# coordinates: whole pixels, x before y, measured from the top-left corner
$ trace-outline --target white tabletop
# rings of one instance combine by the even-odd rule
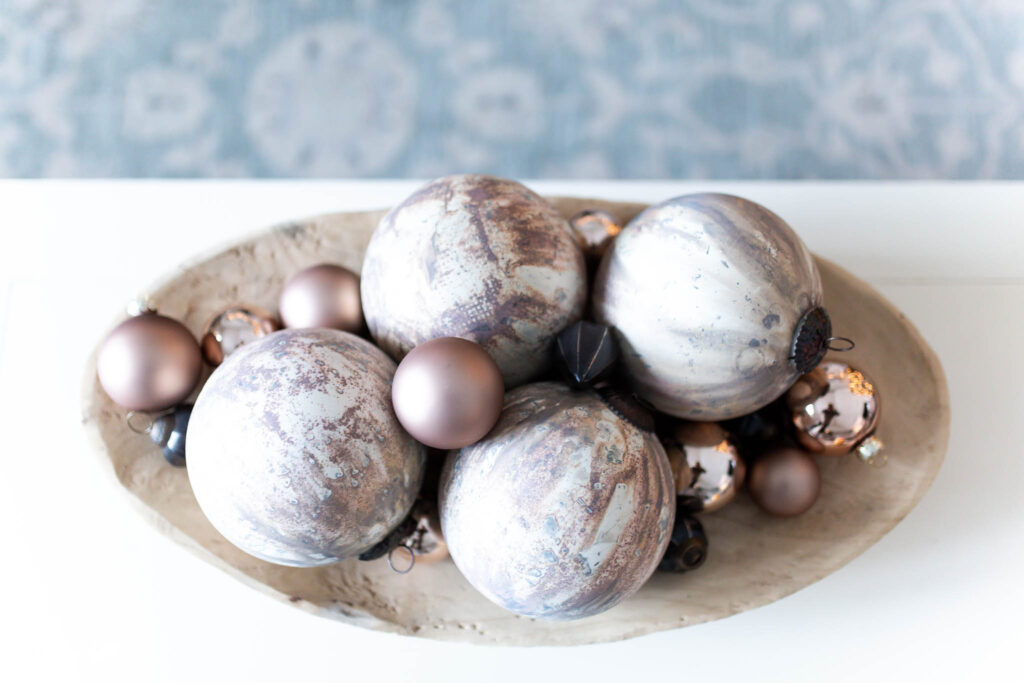
[[[563,673],[573,680],[692,681],[1003,680],[1013,678],[1024,634],[1019,617],[1024,613],[1024,453],[1016,430],[1024,430],[1024,260],[1024,184],[726,183],[652,182],[538,182],[529,184],[542,193],[653,201],[694,190],[719,189],[759,200],[786,218],[816,251],[875,285],[917,325],[944,362],[952,397],[953,427],[947,460],[923,502],[887,537],[839,572],[777,603],[713,623],[607,645],[521,650],[447,644],[371,632],[314,617],[258,594],[164,538],[142,520],[106,477],[80,431],[79,397],[84,358],[125,301],[184,260],[276,222],[328,211],[381,207],[396,202],[417,185],[411,182],[248,182],[0,181],[0,526],[3,550],[0,655],[0,677],[9,680],[165,680],[280,681],[284,680],[543,681]]]

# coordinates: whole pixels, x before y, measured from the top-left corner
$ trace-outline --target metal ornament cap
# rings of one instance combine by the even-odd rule
[[[828,350],[829,344],[832,339],[832,326],[830,318],[826,310],[822,307],[816,307],[807,311],[798,323],[794,334],[792,359],[799,373],[807,373],[817,366],[822,360]]]

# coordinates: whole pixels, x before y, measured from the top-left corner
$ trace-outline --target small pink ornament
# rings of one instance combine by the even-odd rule
[[[279,313],[284,326],[288,328],[329,328],[358,334],[364,328],[360,294],[360,277],[348,269],[333,264],[320,264],[301,271],[290,278],[283,287],[279,302]]]
[[[392,387],[392,398],[395,412],[401,424],[414,438],[428,446],[440,449],[456,449],[473,444],[489,432],[501,414],[504,394],[502,375],[497,365],[485,350],[477,343],[454,337],[442,337],[416,346],[401,362],[395,374]]]

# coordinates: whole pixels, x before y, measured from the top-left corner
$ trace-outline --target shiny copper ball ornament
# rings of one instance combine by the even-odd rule
[[[802,514],[812,507],[819,495],[821,485],[819,468],[812,456],[798,449],[786,447],[782,447],[770,451],[760,457],[752,464],[746,484],[752,498],[761,509],[770,514],[781,517],[790,517]]]
[[[330,264],[321,264],[307,268],[289,278],[284,285],[279,300],[279,313],[286,328],[330,328],[358,334],[363,328],[363,319],[359,276],[346,268]]]
[[[152,312],[147,312],[125,320],[110,332],[99,348],[97,359],[97,371],[100,383],[113,401],[125,409],[137,411],[160,411],[181,403],[193,390],[199,381],[202,369],[202,356],[199,346],[191,332],[177,320]]]
[[[456,336],[480,343],[501,369],[507,387],[515,387],[541,375],[551,364],[553,339],[559,332],[582,316],[588,294],[584,255],[568,223],[550,203],[516,181],[481,175],[456,175],[433,180],[396,206],[381,220],[367,248],[363,268],[362,295],[368,328],[378,345],[398,361],[418,344],[440,337]]]
[[[721,194],[697,194],[678,197],[651,207],[632,220],[612,242],[597,272],[592,293],[595,321],[615,328],[622,350],[622,362],[637,394],[662,413],[691,420],[716,421],[751,413],[782,395],[801,374],[812,369],[821,360],[831,337],[831,323],[822,306],[822,283],[812,255],[791,228],[769,209],[745,199]]]
[[[201,344],[204,358],[210,365],[215,367],[223,362],[226,357],[245,344],[254,341],[280,329],[279,323],[268,311],[255,307],[232,306],[217,314],[208,324],[202,337]]]
[[[592,389],[575,391],[561,383],[534,383],[507,393],[501,420],[482,441],[449,455],[441,480],[440,509],[444,537],[455,564],[474,587],[498,606],[526,616],[557,620],[584,618],[607,610],[636,592],[648,580],[666,551],[672,531],[676,503],[669,465],[657,437],[616,416]]]
[[[577,239],[581,245],[587,258],[595,263],[599,262],[612,242],[622,230],[621,224],[608,212],[597,209],[587,209],[576,214],[570,221]]]
[[[674,457],[682,458],[676,469],[677,494],[680,498],[679,505],[688,512],[713,512],[722,508],[734,499],[744,480],[746,467],[731,436],[720,426],[715,423],[684,422],[677,425],[669,437],[664,440],[667,452],[680,454]]]
[[[812,452],[827,455],[840,455],[850,452],[870,437],[877,427],[880,409],[879,396],[875,384],[861,371],[845,363],[829,361],[822,363],[809,373],[802,375],[786,394],[785,399],[794,433],[801,446]]]
[[[312,567],[356,557],[382,540],[407,517],[419,492],[425,464],[425,449],[400,426],[390,404],[390,384],[396,367],[391,359],[368,341],[340,330],[320,329],[281,330],[243,346],[214,371],[200,393],[192,412],[187,435],[188,474],[197,502],[215,528],[232,543],[253,556],[282,565]]]
[[[426,342],[415,347],[399,364],[392,385],[392,399],[396,415],[404,428],[421,443],[437,449],[455,449],[470,445],[488,433],[500,416],[504,394],[504,383],[498,366],[479,344],[459,338],[445,337]]]

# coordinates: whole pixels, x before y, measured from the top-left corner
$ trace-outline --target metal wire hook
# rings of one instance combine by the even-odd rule
[[[389,566],[394,572],[402,575],[409,573],[415,565],[416,556],[413,550],[407,545],[403,544],[397,546],[389,551],[386,558]],[[396,567],[393,561],[393,555],[397,549],[403,549],[409,554],[409,563],[407,568],[401,570]]]
[[[855,348],[855,343],[852,339],[845,337],[838,336],[834,337],[829,337],[826,341],[826,345],[829,350],[835,352],[844,352],[852,350]],[[841,344],[837,346],[834,342],[840,342]]]

